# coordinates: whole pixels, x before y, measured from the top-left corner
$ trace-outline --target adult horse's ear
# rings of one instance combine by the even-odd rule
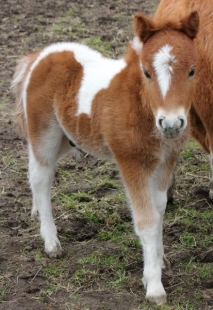
[[[182,30],[189,38],[194,39],[196,36],[198,32],[199,26],[199,16],[197,12],[198,11],[194,11],[188,16],[183,19],[182,20],[181,22]]]
[[[150,18],[145,17],[142,13],[138,12],[135,16],[133,22],[133,26],[135,35],[139,37],[144,44],[148,39],[156,30],[155,26],[153,22]]]

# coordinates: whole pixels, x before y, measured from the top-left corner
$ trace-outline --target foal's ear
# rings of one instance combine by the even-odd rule
[[[181,22],[182,30],[189,38],[194,39],[196,36],[198,32],[199,26],[199,16],[197,12],[198,11],[194,11],[188,16],[183,19],[182,20]]]
[[[135,35],[139,37],[144,44],[148,39],[156,30],[155,26],[153,22],[150,18],[145,17],[142,13],[138,12],[135,16],[133,22],[133,24]]]

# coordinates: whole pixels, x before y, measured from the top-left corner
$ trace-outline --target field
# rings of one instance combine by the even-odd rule
[[[0,310],[50,310],[54,309],[73,310],[134,310],[138,309],[151,310],[208,310],[213,309],[213,203],[208,197],[209,175],[208,157],[195,141],[189,140],[180,155],[176,170],[176,181],[173,203],[168,204],[164,224],[164,241],[166,255],[171,264],[171,268],[163,273],[163,282],[168,295],[168,305],[157,307],[146,302],[144,289],[141,282],[143,263],[140,243],[134,232],[131,216],[116,166],[112,163],[80,153],[78,158],[67,157],[57,164],[52,193],[52,203],[60,240],[64,250],[64,256],[60,259],[49,259],[43,251],[43,242],[39,235],[39,224],[30,220],[31,204],[31,194],[27,178],[27,144],[18,137],[13,119],[14,99],[10,90],[10,84],[17,59],[26,53],[58,41],[74,41],[84,43],[110,57],[116,58],[124,55],[127,42],[132,39],[132,17],[138,10],[151,16],[158,5],[158,0],[118,0],[80,0],[74,1],[62,0],[24,1],[1,0],[0,21],[0,217]]]

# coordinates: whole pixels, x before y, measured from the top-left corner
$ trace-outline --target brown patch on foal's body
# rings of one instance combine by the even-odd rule
[[[75,60],[73,53],[69,52],[63,52],[61,53],[53,53],[42,59],[38,65],[34,69],[31,75],[27,91],[27,111],[28,137],[32,142],[33,150],[42,139],[44,134],[48,129],[53,119],[56,123],[57,121],[56,115],[58,114],[57,110],[57,102],[62,102],[62,108],[67,101],[67,97],[69,96],[69,111],[67,111],[71,116],[76,109],[76,97],[82,77],[82,67]],[[72,93],[68,93],[69,91],[70,85],[72,85]],[[75,83],[71,83],[74,78]]]

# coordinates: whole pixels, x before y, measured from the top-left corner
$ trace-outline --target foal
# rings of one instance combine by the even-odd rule
[[[191,116],[191,135],[201,144],[204,149],[210,156],[211,179],[209,196],[213,200],[213,52],[213,2],[210,0],[161,0],[160,4],[156,12],[155,17],[156,22],[162,21],[169,16],[170,20],[172,21],[176,18],[181,18],[188,11],[196,10],[199,14],[200,25],[198,33],[195,40],[195,45],[198,53],[197,56],[197,71],[198,73],[195,78],[195,90],[193,98],[193,105],[190,112]]]
[[[129,198],[136,232],[143,246],[144,260],[143,283],[147,290],[146,297],[157,304],[166,303],[166,294],[161,281],[161,270],[164,266],[164,253],[162,237],[162,223],[167,201],[167,190],[170,184],[172,172],[178,153],[188,134],[188,118],[194,86],[193,78],[196,64],[196,52],[193,40],[197,33],[199,21],[197,13],[193,12],[176,23],[167,22],[157,23],[138,12],[134,19],[135,38],[129,44],[126,56],[118,60],[104,58],[98,52],[78,43],[61,43],[50,45],[42,50],[23,57],[17,66],[12,85],[17,104],[17,115],[21,129],[27,135],[29,155],[29,180],[33,195],[32,217],[39,213],[41,225],[40,231],[45,243],[45,251],[49,257],[59,257],[62,253],[52,215],[50,189],[54,173],[54,167],[58,158],[67,152],[70,148],[69,142],[88,153],[98,156],[113,159],[117,164]]]

